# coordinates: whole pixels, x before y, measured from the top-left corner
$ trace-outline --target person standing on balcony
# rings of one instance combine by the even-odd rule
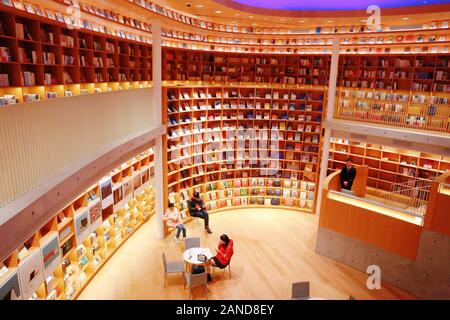
[[[353,166],[351,157],[346,160],[346,165],[341,171],[340,176],[341,184],[341,188],[344,189],[351,190],[353,183],[354,180],[356,176],[356,170]]]

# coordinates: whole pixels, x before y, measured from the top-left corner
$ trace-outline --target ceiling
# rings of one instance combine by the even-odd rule
[[[449,1],[441,0],[379,0],[375,1],[371,0],[351,0],[341,1],[319,0],[310,1],[288,0],[233,0],[229,3],[241,4],[249,7],[277,10],[309,10],[307,11],[316,10],[365,10],[370,6],[375,4],[381,8],[394,8],[438,4],[444,4]]]
[[[340,26],[359,25],[369,18],[372,13],[367,13],[366,9],[346,11],[340,10],[316,10],[312,11],[298,10],[275,10],[252,7],[238,3],[238,1],[263,5],[268,3],[273,6],[280,2],[280,7],[284,3],[293,2],[305,5],[330,3],[334,7],[336,2],[342,5],[347,5],[361,2],[384,3],[405,3],[414,3],[423,2],[424,0],[369,0],[347,0],[343,1],[329,0],[314,0],[310,1],[302,0],[153,0],[157,4],[174,9],[181,13],[186,13],[194,17],[207,19],[213,22],[261,27],[302,28],[312,28],[318,26]],[[450,1],[434,0],[426,0],[428,2],[437,2],[441,4],[424,5],[413,7],[387,8],[381,9],[381,23],[385,25],[405,25],[425,23],[435,20],[450,19]]]

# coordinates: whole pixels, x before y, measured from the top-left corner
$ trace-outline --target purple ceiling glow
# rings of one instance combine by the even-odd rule
[[[382,8],[397,8],[401,7],[414,6],[438,4],[448,4],[450,1],[436,0],[356,0],[347,0],[343,1],[329,0],[315,0],[311,1],[299,0],[233,0],[233,2],[258,8],[277,10],[293,10],[314,11],[355,10],[366,10],[369,5],[376,5]]]

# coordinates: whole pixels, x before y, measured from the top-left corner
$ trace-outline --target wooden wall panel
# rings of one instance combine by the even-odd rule
[[[441,233],[445,234],[450,236],[450,196],[439,192],[439,187],[441,183],[450,183],[450,172],[446,172],[434,180],[431,186],[429,199],[427,209],[425,216],[424,224],[424,228]]]
[[[320,226],[343,234],[376,246],[389,252],[397,254],[410,259],[415,260],[419,243],[422,227],[408,222],[362,208],[355,207],[349,204],[331,199],[328,199],[326,209],[321,213],[319,224]]]
[[[436,196],[436,202],[434,206],[433,218],[428,229],[441,233],[445,234],[450,237],[450,196],[445,194],[438,193]]]

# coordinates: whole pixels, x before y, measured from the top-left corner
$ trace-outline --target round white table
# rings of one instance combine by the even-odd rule
[[[202,254],[206,256],[207,260],[206,262],[208,262],[211,257],[213,256],[209,248],[205,248],[195,247],[196,248],[191,248],[187,250],[183,253],[183,258],[185,262],[186,263],[192,265],[202,265],[206,263],[202,261],[198,261],[198,254]]]

